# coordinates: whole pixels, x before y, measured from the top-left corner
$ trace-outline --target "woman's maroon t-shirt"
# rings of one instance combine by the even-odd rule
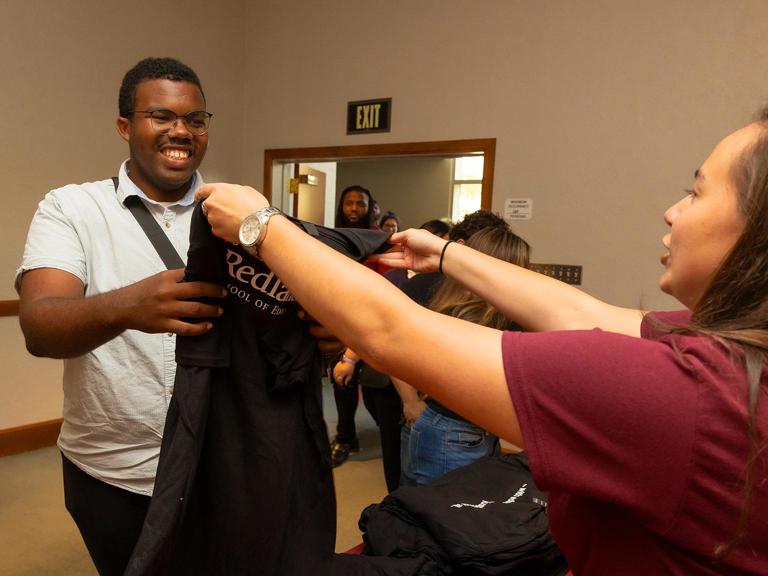
[[[714,548],[734,537],[742,505],[747,449],[747,382],[742,364],[711,338],[655,333],[646,316],[641,339],[598,330],[533,333],[505,332],[502,341],[506,378],[519,419],[535,482],[550,493],[549,508],[551,530],[577,576],[604,575],[701,575],[768,574],[768,459],[764,452],[756,466],[756,484],[750,537],[722,561],[714,561]],[[764,396],[758,409],[762,439],[768,438],[768,410]],[[656,318],[674,324],[685,323],[688,313],[655,313]]]

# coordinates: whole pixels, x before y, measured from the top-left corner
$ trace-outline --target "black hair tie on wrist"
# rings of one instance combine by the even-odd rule
[[[441,252],[439,261],[439,265],[438,270],[441,275],[443,272],[443,262],[445,254],[447,247],[450,243],[455,242],[452,240],[448,240],[444,245]]]

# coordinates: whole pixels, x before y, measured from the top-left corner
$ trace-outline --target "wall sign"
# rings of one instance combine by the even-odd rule
[[[349,102],[347,110],[347,134],[357,134],[377,132],[389,132],[391,123],[391,110],[392,98],[380,99]]]
[[[531,198],[506,198],[504,206],[504,217],[507,221],[516,220],[528,220],[532,218],[533,203]]]

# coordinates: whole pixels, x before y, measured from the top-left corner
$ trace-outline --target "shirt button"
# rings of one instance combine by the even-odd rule
[[[174,334],[170,332],[165,335],[170,338],[171,338],[175,335]]]
[[[169,386],[168,390],[169,394],[169,396],[172,396],[174,391],[174,386]]]
[[[165,227],[168,228],[170,228],[172,225],[172,223],[168,221],[165,222]]]

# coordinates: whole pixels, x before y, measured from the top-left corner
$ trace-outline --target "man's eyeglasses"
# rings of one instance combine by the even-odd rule
[[[154,129],[160,132],[165,132],[169,131],[175,127],[179,119],[181,119],[189,132],[197,137],[207,133],[210,125],[211,118],[214,114],[204,111],[193,111],[183,116],[179,116],[172,111],[163,109],[156,110],[136,110],[128,112],[126,116],[132,114],[144,114],[149,118]]]

